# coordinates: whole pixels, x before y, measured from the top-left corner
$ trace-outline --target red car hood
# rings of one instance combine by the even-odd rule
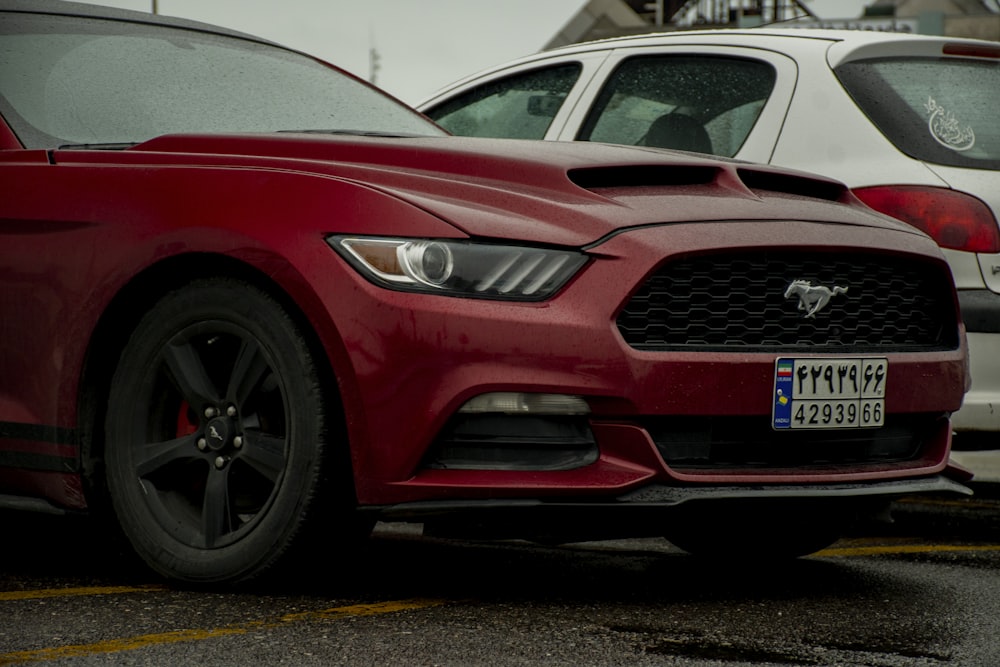
[[[433,138],[395,138],[305,134],[267,135],[170,135],[159,137],[124,151],[139,161],[291,169],[352,181],[397,197],[435,215],[471,236],[502,238],[575,246],[591,243],[622,228],[654,224],[716,220],[812,219],[858,225],[892,227],[915,234],[910,226],[871,213],[839,182],[798,172],[685,153],[580,142],[544,142],[451,137]]]

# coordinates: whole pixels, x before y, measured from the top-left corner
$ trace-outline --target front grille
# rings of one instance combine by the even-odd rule
[[[646,281],[618,315],[617,326],[628,345],[639,350],[754,350],[862,352],[909,351],[956,348],[958,331],[950,276],[937,265],[911,259],[871,254],[760,253],[736,255],[706,255],[686,258],[666,264]],[[794,280],[807,280],[814,286],[847,287],[847,293],[835,295],[814,317],[806,317],[796,296],[785,297],[786,290]]]
[[[767,418],[753,417],[659,417],[646,419],[643,423],[666,463],[673,468],[710,471],[715,470],[794,469],[800,471],[899,463],[921,459],[939,433],[942,420],[938,415],[890,415],[883,427],[868,429],[773,431]]]

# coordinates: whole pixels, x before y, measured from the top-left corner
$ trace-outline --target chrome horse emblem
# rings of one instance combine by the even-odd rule
[[[848,291],[847,287],[834,286],[832,289],[824,286],[813,286],[810,281],[802,280],[794,280],[786,289],[784,296],[786,299],[796,295],[799,299],[798,306],[798,311],[806,311],[804,317],[812,318],[829,303],[832,298]]]

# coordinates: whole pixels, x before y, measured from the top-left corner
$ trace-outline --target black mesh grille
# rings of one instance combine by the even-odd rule
[[[889,256],[839,253],[835,255],[758,253],[738,255],[688,257],[665,265],[641,287],[617,317],[617,327],[630,347],[646,350],[741,349],[858,352],[957,348],[957,326],[950,277],[938,265]],[[805,317],[796,296],[784,297],[792,280],[807,280],[814,286],[847,287],[847,293],[834,296],[814,317]]]

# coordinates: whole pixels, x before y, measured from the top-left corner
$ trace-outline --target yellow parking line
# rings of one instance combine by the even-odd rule
[[[812,555],[819,557],[840,557],[926,553],[947,552],[975,552],[1000,551],[1000,545],[884,545],[880,546],[830,548],[818,552]]]
[[[0,601],[8,601],[65,597],[100,595],[107,595],[168,590],[165,586],[159,585],[141,586],[78,587],[74,588],[52,589],[0,592]]]
[[[211,629],[196,629],[150,634],[86,644],[73,645],[0,654],[0,666],[108,654],[182,642],[188,642],[241,634],[254,630],[275,628],[287,623],[322,620],[333,620],[341,618],[377,615],[444,605],[446,600],[413,599],[354,605],[284,615],[277,620],[248,622]]]
[[[123,639],[111,640],[89,644],[74,645],[0,654],[0,665],[8,665],[110,654],[124,651],[135,650],[147,647],[182,642],[201,640],[230,635],[246,633],[250,629],[249,624],[243,627],[223,628],[208,630],[186,630],[146,635]]]
[[[419,599],[412,599],[377,603],[353,605],[322,610],[302,612],[285,615],[280,618],[280,623],[286,623],[302,621],[334,619],[347,616],[359,617],[413,610],[437,606],[445,604],[445,600]]]

